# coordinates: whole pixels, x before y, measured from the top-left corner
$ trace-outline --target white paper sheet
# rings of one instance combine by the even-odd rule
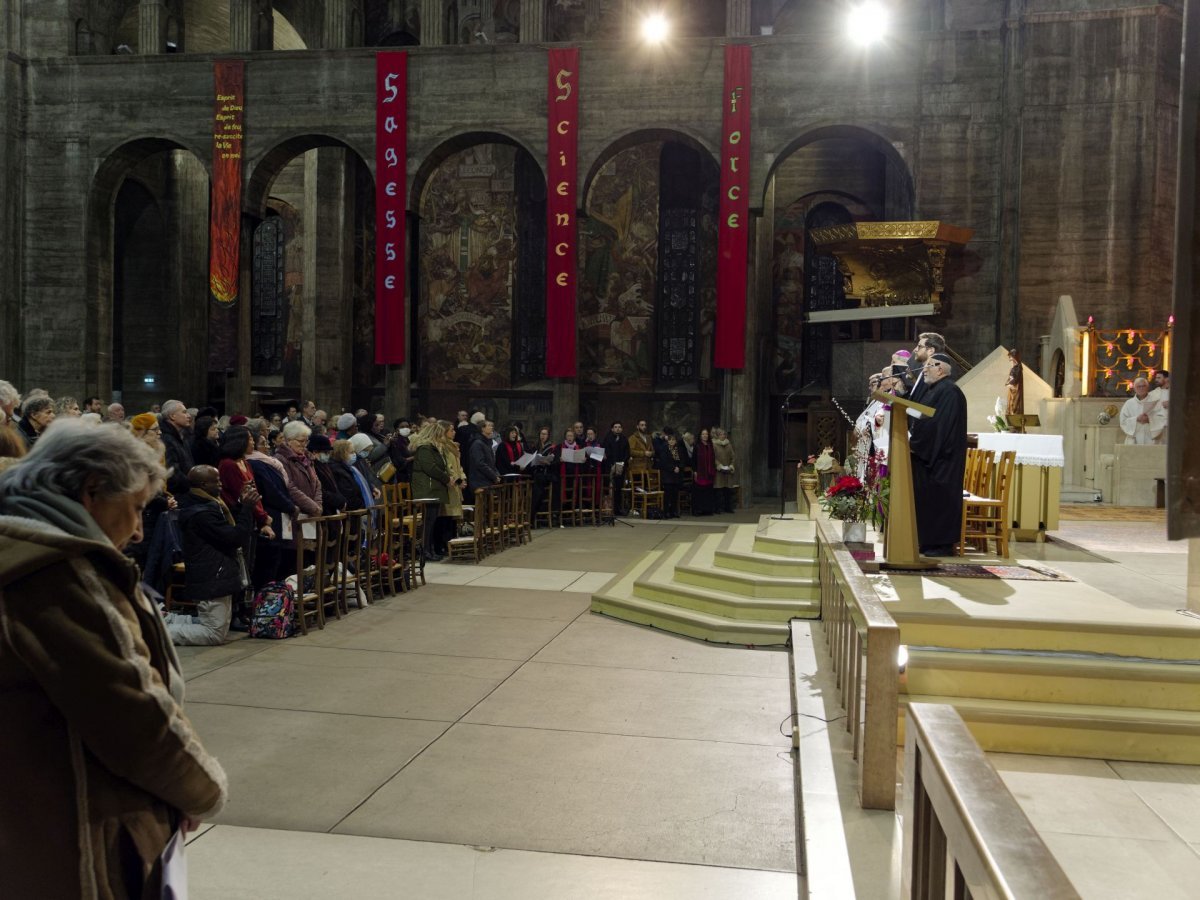
[[[182,831],[177,829],[168,843],[161,856],[162,868],[162,900],[187,900],[188,893],[188,875],[185,848],[186,839]]]

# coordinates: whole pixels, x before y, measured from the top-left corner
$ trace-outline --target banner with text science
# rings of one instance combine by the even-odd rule
[[[546,376],[551,377],[572,377],[576,375],[577,330],[576,313],[577,291],[577,215],[579,75],[580,53],[578,47],[548,50],[547,266],[546,313]]]
[[[405,311],[406,285],[406,225],[407,97],[407,52],[385,52],[376,55],[377,106],[376,115],[376,222],[375,363],[382,365],[403,365],[406,357]]]
[[[722,156],[720,212],[718,232],[717,303],[715,332],[714,365],[719,368],[739,369],[744,367],[747,305],[750,149],[750,106],[752,59],[750,46],[741,44],[726,45],[723,103]]]
[[[222,305],[233,305],[238,299],[240,280],[240,256],[242,193],[242,164],[244,141],[244,60],[219,60],[214,62],[214,89],[213,156],[210,219],[210,292],[215,302]]]

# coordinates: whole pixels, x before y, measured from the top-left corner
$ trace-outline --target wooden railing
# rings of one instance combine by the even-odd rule
[[[833,535],[830,521],[816,517],[817,530],[822,627],[834,665],[842,705],[858,765],[860,806],[871,809],[895,809],[897,726],[899,673],[898,669],[899,629],[843,543]]]
[[[903,895],[914,898],[1036,898],[1040,900],[1065,900],[1080,897],[952,706],[911,702],[907,708],[905,764]]]

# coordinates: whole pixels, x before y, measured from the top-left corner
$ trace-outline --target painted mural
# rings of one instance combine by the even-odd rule
[[[580,223],[579,343],[581,383],[608,390],[635,391],[652,390],[654,367],[653,304],[656,290],[659,196],[659,162],[663,142],[649,142],[617,153],[595,177],[587,198],[587,216]]]
[[[772,267],[772,281],[775,312],[774,353],[772,364],[772,392],[785,393],[801,386],[800,369],[804,321],[804,276],[805,220],[810,204],[808,198],[791,203],[776,219]]]
[[[515,147],[483,143],[452,155],[432,175],[421,200],[419,321],[420,325],[422,383],[435,390],[463,388],[509,389],[511,385],[511,336],[516,247],[516,198],[514,189]]]

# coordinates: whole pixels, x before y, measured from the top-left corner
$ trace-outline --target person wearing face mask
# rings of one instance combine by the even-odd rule
[[[400,419],[395,422],[395,429],[388,446],[388,451],[396,472],[394,481],[407,483],[411,481],[412,465],[412,454],[409,447],[409,440],[412,434],[411,423],[405,419]]]
[[[367,508],[374,504],[370,489],[366,480],[354,465],[356,455],[350,441],[340,440],[333,443],[331,450],[326,456],[328,460],[328,465],[338,492],[345,498],[347,510],[357,510]]]
[[[356,455],[354,466],[366,480],[371,489],[372,495],[377,501],[382,494],[382,482],[372,468],[371,459],[374,448],[374,444],[370,436],[359,432],[350,438],[350,443]]]
[[[328,437],[323,435],[311,435],[308,440],[306,449],[321,486],[323,515],[335,515],[348,507],[347,497],[343,494],[332,470],[330,461],[332,446]]]

